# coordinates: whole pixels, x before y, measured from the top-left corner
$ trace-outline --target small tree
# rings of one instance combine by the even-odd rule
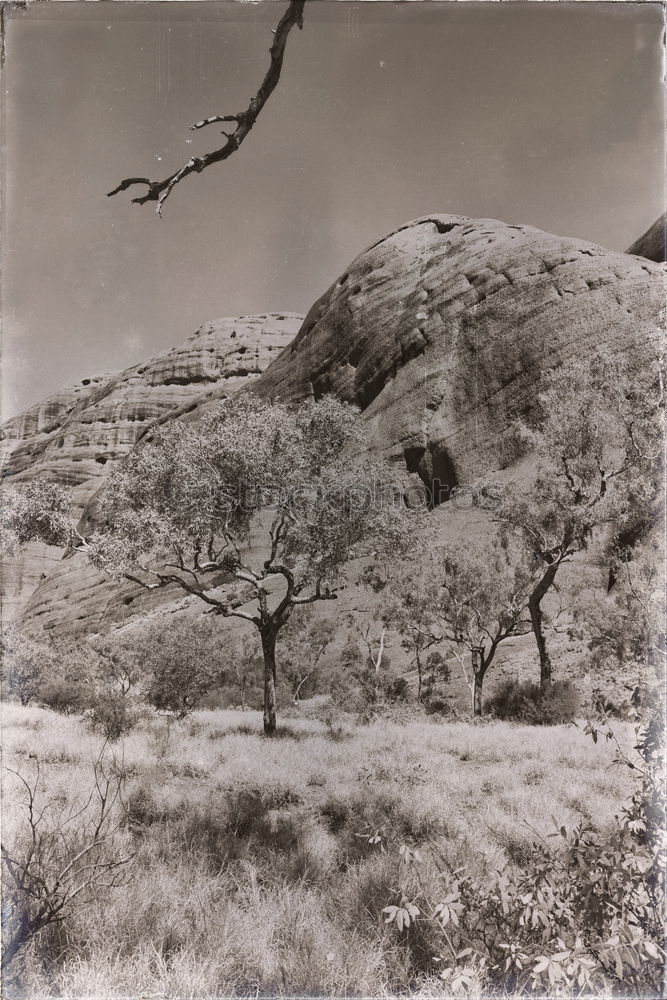
[[[425,698],[430,699],[436,686],[438,679],[446,683],[450,680],[450,668],[446,658],[439,650],[433,650],[426,656],[425,667]]]
[[[361,424],[357,410],[330,397],[291,409],[245,393],[228,399],[198,425],[176,422],[154,431],[152,440],[135,449],[109,476],[100,504],[104,524],[86,545],[96,566],[150,588],[175,585],[204,602],[216,615],[240,617],[259,630],[264,662],[264,730],[269,735],[276,729],[276,639],[297,607],[335,598],[341,572],[348,560],[373,548],[401,544],[403,512],[386,495],[387,472],[381,465],[351,462],[350,449],[361,440]],[[227,597],[213,591],[231,578],[247,588],[239,596]],[[248,547],[251,525],[265,537],[262,558]]]
[[[257,683],[261,688],[262,661],[261,648],[254,633],[242,637],[237,645],[236,650],[231,656],[231,668],[239,694],[242,712],[246,710],[248,693],[255,688]]]
[[[214,636],[212,628],[190,622],[175,622],[168,625],[155,623],[149,627],[137,643],[137,652],[143,664],[147,679],[146,698],[157,710],[183,718],[192,710],[213,685],[222,679],[227,665],[227,652],[221,648],[219,638]]]
[[[620,665],[626,677],[634,668],[637,678],[637,688],[632,696],[637,708],[642,697],[641,688],[645,685],[664,685],[667,657],[665,568],[664,549],[658,539],[648,539],[615,555],[613,561],[614,586],[605,597],[582,595],[576,607],[578,626],[573,630],[577,637],[589,639],[591,649],[590,666],[603,678]]]
[[[37,642],[18,630],[14,625],[8,625],[0,632],[0,656],[2,660],[2,670],[5,692],[18,698],[22,706],[26,706],[38,696],[41,687],[54,665],[53,653],[47,645]]]
[[[129,695],[132,690],[137,688],[145,678],[145,665],[142,659],[129,641],[117,641],[106,639],[101,639],[91,644],[97,658],[97,676],[103,685],[117,692],[124,698]]]
[[[308,684],[312,685],[322,658],[335,635],[335,627],[334,622],[315,618],[311,615],[304,619],[291,618],[281,633],[281,643],[284,648],[284,675],[290,686],[293,704],[297,705],[304,689]]]
[[[418,561],[419,569],[405,575],[393,588],[398,598],[398,608],[393,614],[402,618],[402,628],[422,636],[424,647],[445,645],[460,662],[471,694],[472,711],[476,715],[482,715],[482,688],[484,679],[502,642],[530,631],[527,609],[531,578],[531,565],[523,558],[511,558],[499,539],[493,539],[486,543],[470,544],[465,547],[429,547]],[[470,657],[471,676],[467,672],[465,659]]]
[[[545,634],[543,600],[553,587],[560,567],[586,546],[595,528],[629,520],[650,522],[660,490],[658,465],[662,450],[662,379],[660,366],[650,353],[650,345],[645,346],[642,355],[631,360],[596,354],[587,362],[575,358],[553,371],[541,396],[532,427],[520,423],[517,428],[525,443],[537,456],[537,470],[530,481],[517,483],[499,493],[491,490],[487,501],[495,519],[503,523],[511,536],[520,540],[541,565],[530,593],[529,609],[540,660],[540,676],[542,688],[551,683],[552,665]]]

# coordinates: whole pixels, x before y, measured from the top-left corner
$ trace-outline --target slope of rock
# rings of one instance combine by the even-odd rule
[[[451,487],[469,483],[491,470],[511,469],[517,457],[510,427],[516,416],[527,412],[540,389],[542,377],[565,360],[604,345],[610,352],[635,352],[642,343],[662,336],[666,267],[584,242],[492,220],[472,220],[461,216],[435,215],[406,224],[361,253],[310,310],[296,337],[259,376],[241,382],[220,380],[209,384],[208,391],[154,416],[159,420],[201,417],[220,396],[245,384],[268,398],[297,401],[331,392],[360,406],[366,421],[371,449],[392,461],[399,482],[420,479],[431,487],[437,481],[438,499],[444,502]],[[96,574],[79,555],[60,561],[37,588],[26,609],[26,621],[58,630],[98,630],[181,599],[178,591],[147,593],[130,584],[117,587]]]
[[[295,314],[271,314],[223,319],[207,323],[182,344],[150,360],[116,374],[87,379],[70,389],[59,393],[7,422],[2,428],[5,478],[16,484],[40,476],[70,487],[74,511],[80,515],[116,461],[129,452],[149,424],[175,410],[180,413],[217,388],[232,392],[255,379],[293,338],[303,318]],[[34,590],[43,574],[50,572],[62,553],[42,545],[31,545],[16,559],[8,560],[4,577],[5,615],[10,614],[12,602]]]
[[[656,262],[665,262],[667,258],[667,211],[641,236],[627,249],[626,253],[643,257]]]
[[[310,310],[297,337],[254,385],[254,390],[271,397],[302,399],[331,392],[362,407],[373,447],[427,482],[439,478],[445,497],[447,487],[474,481],[482,473],[507,466],[517,457],[508,429],[516,416],[525,413],[538,393],[542,376],[568,358],[603,346],[612,352],[626,352],[649,339],[662,337],[666,266],[617,253],[589,243],[548,234],[527,226],[441,215],[410,222],[360,254]]]

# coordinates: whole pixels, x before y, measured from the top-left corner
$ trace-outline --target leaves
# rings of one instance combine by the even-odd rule
[[[386,914],[384,922],[388,924],[394,922],[397,927],[399,932],[410,927],[411,923],[415,921],[420,915],[421,911],[415,904],[403,899],[400,906],[391,905],[384,908],[382,912]]]
[[[667,838],[664,831],[665,795],[662,779],[661,736],[650,717],[638,734],[637,747],[644,764],[635,796],[612,830],[599,831],[590,823],[582,823],[570,830],[555,821],[554,848],[537,842],[523,871],[510,870],[493,876],[477,877],[460,869],[437,904],[429,907],[429,888],[420,872],[424,898],[419,897],[420,920],[431,922],[432,932],[440,935],[442,954],[432,957],[450,996],[481,990],[521,996],[530,990],[548,996],[598,995],[618,988],[634,995],[664,995],[664,896]],[[413,917],[408,907],[408,890],[402,887],[400,903],[384,908],[383,918],[403,931],[410,928]],[[405,861],[407,845],[396,845],[397,860]]]

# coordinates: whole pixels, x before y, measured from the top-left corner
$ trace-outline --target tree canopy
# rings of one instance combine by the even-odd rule
[[[542,686],[550,684],[552,668],[544,630],[542,601],[553,586],[559,568],[587,545],[596,527],[629,525],[641,532],[655,519],[661,496],[661,468],[664,398],[661,362],[648,342],[634,356],[612,357],[601,351],[584,360],[576,356],[550,373],[531,420],[517,422],[516,432],[538,459],[534,474],[526,481],[513,482],[499,490],[490,488],[484,502],[494,517],[542,566],[530,594],[529,607],[540,658]]]
[[[397,552],[404,543],[406,513],[400,491],[388,487],[388,468],[382,463],[352,458],[364,434],[357,409],[331,397],[292,408],[244,393],[226,400],[198,425],[177,421],[155,430],[152,439],[136,449],[109,474],[100,502],[101,526],[87,542],[88,555],[99,568],[149,588],[175,585],[206,603],[213,613],[245,619],[260,631],[265,665],[265,727],[268,733],[275,729],[275,646],[277,635],[298,606],[335,598],[343,568],[350,559],[388,547]],[[218,586],[234,580],[242,589],[232,595],[219,593]]]

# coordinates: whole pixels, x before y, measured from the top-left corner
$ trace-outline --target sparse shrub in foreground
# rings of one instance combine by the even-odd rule
[[[10,966],[16,956],[38,934],[67,920],[74,906],[89,902],[102,891],[125,883],[128,877],[126,867],[133,857],[125,848],[121,834],[124,774],[113,758],[106,757],[104,748],[94,766],[93,786],[86,800],[74,800],[66,807],[58,796],[45,802],[41,800],[39,769],[32,783],[18,772],[12,772],[23,787],[25,808],[19,829],[12,839],[2,845],[3,925],[3,970]]]
[[[487,704],[488,710],[501,719],[539,725],[554,725],[572,722],[577,716],[581,707],[581,700],[578,692],[570,680],[556,681],[545,689],[532,682],[519,683],[511,679],[506,679],[499,686],[496,692]]]

